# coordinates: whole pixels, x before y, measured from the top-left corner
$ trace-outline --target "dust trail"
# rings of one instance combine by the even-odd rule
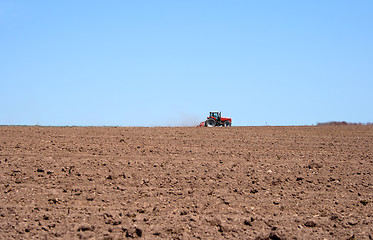
[[[180,113],[177,119],[174,121],[168,123],[167,126],[176,127],[194,127],[198,125],[201,121],[204,121],[204,116],[195,115],[184,113]]]
[[[189,115],[184,118],[183,118],[181,122],[181,126],[188,127],[192,126],[196,126],[202,121],[200,117],[199,116],[195,116]]]

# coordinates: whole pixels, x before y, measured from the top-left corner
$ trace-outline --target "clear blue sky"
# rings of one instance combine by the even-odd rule
[[[220,110],[224,116],[232,117],[234,125],[302,125],[328,121],[373,122],[373,1],[330,0],[302,1],[273,0],[263,1],[200,1],[57,1],[1,0],[0,5],[0,125],[7,125],[76,125],[159,126],[192,125],[204,120],[210,110]]]

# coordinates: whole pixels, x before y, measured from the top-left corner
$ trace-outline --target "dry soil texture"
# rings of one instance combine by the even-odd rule
[[[255,127],[207,128],[180,127],[170,128],[75,127],[0,126],[0,239],[7,239],[76,239],[83,238],[106,239],[138,238],[151,239],[373,239],[373,187],[372,183],[373,161],[373,126]]]

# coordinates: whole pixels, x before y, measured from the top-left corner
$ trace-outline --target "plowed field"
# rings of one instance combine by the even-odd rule
[[[82,127],[0,126],[0,239],[77,239],[81,238],[110,239],[134,238],[153,239],[362,239],[373,239],[373,126],[253,127],[209,128],[180,127],[168,128]]]

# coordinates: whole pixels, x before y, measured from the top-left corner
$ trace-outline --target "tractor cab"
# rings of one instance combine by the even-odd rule
[[[211,112],[210,113],[210,119],[212,117],[216,119],[216,120],[220,120],[221,116],[221,112],[213,111]]]

